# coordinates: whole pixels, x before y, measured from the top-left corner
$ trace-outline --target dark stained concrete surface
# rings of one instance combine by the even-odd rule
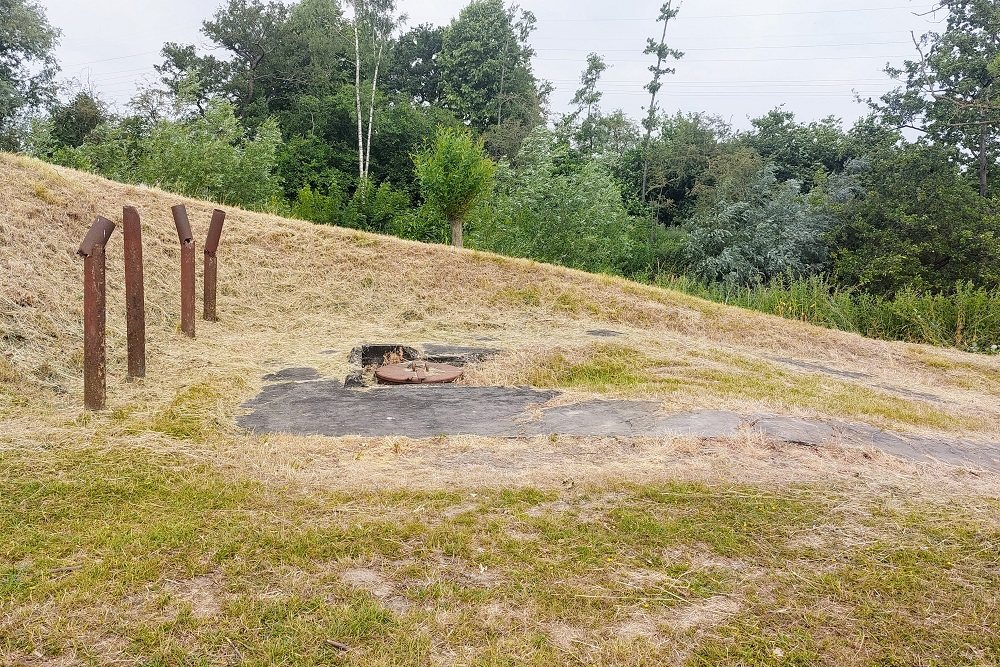
[[[897,434],[866,425],[834,420],[805,419],[778,415],[745,415],[724,411],[696,411],[664,415],[657,402],[597,400],[546,408],[544,404],[559,396],[559,392],[520,388],[454,386],[347,389],[338,380],[316,380],[303,369],[294,369],[271,376],[284,382],[265,387],[261,394],[244,406],[252,412],[238,419],[240,426],[259,433],[335,436],[400,436],[423,438],[445,435],[475,435],[497,437],[526,437],[552,434],[582,436],[648,437],[686,435],[703,438],[729,437],[749,428],[776,440],[811,447],[834,445],[853,447],[873,447],[909,460],[942,463],[1000,472],[1000,443]]]

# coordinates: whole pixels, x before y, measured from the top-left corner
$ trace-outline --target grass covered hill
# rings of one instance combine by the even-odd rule
[[[598,397],[639,397],[660,401],[665,412],[702,408],[848,419],[905,433],[984,440],[1000,436],[1000,370],[996,358],[871,339],[705,301],[673,291],[521,260],[416,243],[230,209],[220,251],[219,323],[198,322],[197,340],[179,334],[179,249],[169,207],[184,202],[201,244],[215,205],[0,154],[0,665],[555,665],[868,665],[987,665],[999,663],[1000,480],[991,473],[904,462],[874,451],[782,446],[749,432],[731,439],[487,438],[333,438],[253,435],[236,428],[234,418],[275,369],[308,365],[333,378],[347,373],[349,349],[363,341],[475,343],[486,336],[506,352],[471,371],[465,383],[562,388],[564,401]],[[120,222],[122,205],[136,205],[143,220],[149,359],[145,381],[126,383],[121,231],[109,243],[109,410],[96,414],[82,412],[81,239],[96,214]],[[585,332],[600,327],[623,333],[599,342]]]

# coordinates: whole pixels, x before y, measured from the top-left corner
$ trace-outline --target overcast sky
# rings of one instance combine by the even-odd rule
[[[865,96],[878,96],[893,86],[882,71],[887,62],[898,63],[914,53],[909,32],[921,33],[941,27],[934,18],[915,16],[931,8],[932,0],[755,0],[686,0],[668,33],[668,44],[687,53],[665,85],[661,104],[665,110],[705,111],[721,115],[738,127],[747,127],[747,120],[783,103],[804,121],[835,115],[850,123],[866,111],[854,101],[854,90]],[[198,28],[220,2],[200,0],[41,0],[51,23],[64,32],[57,55],[63,67],[63,76],[91,83],[104,98],[123,108],[142,82],[151,80],[159,50],[166,40],[208,46]],[[650,57],[642,54],[646,37],[659,36],[655,21],[661,1],[623,0],[521,0],[521,6],[537,14],[538,28],[531,40],[537,52],[534,64],[536,75],[554,83],[553,111],[564,112],[577,86],[588,52],[599,52],[611,66],[602,82],[604,110],[621,108],[638,119],[649,99],[642,86],[649,80]],[[409,26],[422,23],[447,24],[467,2],[463,0],[400,0],[400,9],[409,16]]]

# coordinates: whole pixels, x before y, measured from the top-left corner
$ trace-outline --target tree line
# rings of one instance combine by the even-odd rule
[[[648,43],[635,46],[650,59],[649,102],[642,120],[602,107],[601,80],[609,65],[595,52],[586,59],[570,113],[554,114],[547,108],[551,86],[533,73],[530,38],[537,21],[531,13],[497,0],[473,0],[448,25],[407,27],[394,0],[301,0],[292,4],[254,0],[227,0],[201,28],[212,49],[165,43],[156,83],[138,92],[126,113],[113,115],[95,92],[55,87],[57,65],[50,54],[59,35],[30,0],[10,0],[0,21],[0,143],[53,162],[244,207],[431,242],[447,242],[648,281],[666,281],[714,298],[818,279],[833,296],[913,304],[913,294],[960,300],[972,292],[1000,302],[1000,200],[996,189],[1000,140],[1000,6],[989,0],[944,0],[934,9],[948,16],[940,31],[914,38],[914,57],[886,74],[900,82],[895,91],[867,103],[870,113],[848,128],[835,118],[803,122],[780,105],[739,132],[711,113],[669,113],[669,76],[682,66],[684,54],[670,46],[668,27],[684,17],[670,1],[662,7]],[[1000,314],[987,307],[975,345],[1000,342]]]

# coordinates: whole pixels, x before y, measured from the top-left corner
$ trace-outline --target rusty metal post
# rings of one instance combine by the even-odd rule
[[[139,212],[133,207],[124,207],[123,214],[124,253],[126,304],[128,378],[144,378],[146,373],[144,289],[144,276],[142,252],[142,236]]]
[[[195,244],[184,204],[172,207],[172,212],[181,246],[181,331],[190,338],[195,338]]]
[[[98,217],[86,235],[78,251],[84,260],[84,404],[86,409],[98,411],[106,406],[106,262],[105,247],[115,228],[112,222],[102,217]]]
[[[217,322],[217,283],[218,267],[217,254],[226,215],[224,211],[216,209],[213,213],[209,231],[204,250],[204,275],[203,320],[211,322]]]

